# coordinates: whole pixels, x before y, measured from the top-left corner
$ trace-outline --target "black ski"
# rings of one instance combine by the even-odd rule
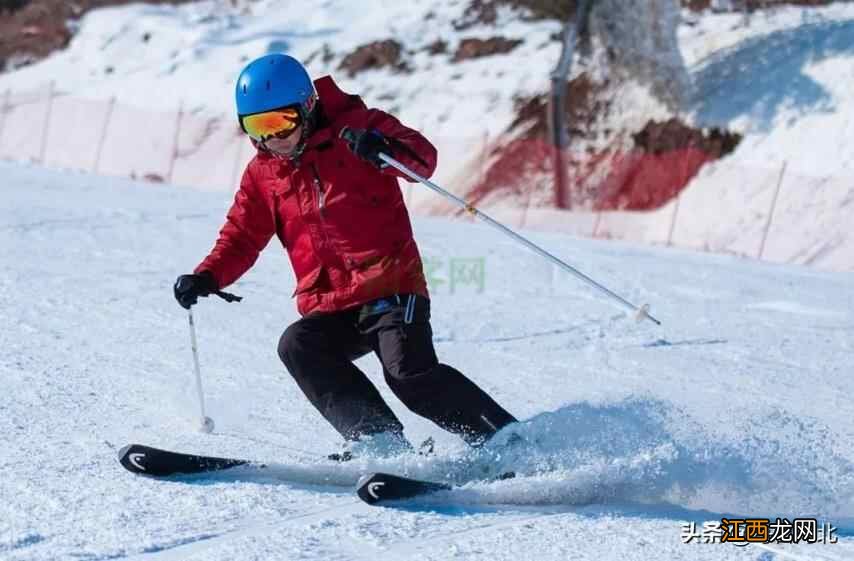
[[[360,499],[369,504],[374,504],[385,501],[401,500],[426,495],[440,491],[452,490],[452,486],[447,484],[407,478],[385,473],[373,473],[362,476],[358,482],[356,491]]]
[[[196,474],[223,470],[252,463],[246,460],[195,455],[173,452],[137,444],[131,444],[124,447],[119,451],[118,458],[122,466],[133,473],[161,477],[180,474]]]
[[[329,484],[328,473],[324,474],[322,466],[273,464],[263,464],[242,459],[216,457],[174,452],[138,444],[130,444],[119,450],[118,458],[121,465],[132,473],[156,477],[217,472],[240,466],[252,465],[259,467],[267,467],[278,477],[291,481],[306,483]],[[440,491],[447,491],[455,488],[449,484],[408,478],[386,473],[372,473],[361,476],[356,485],[358,498],[371,505],[388,501],[397,501],[419,497]],[[508,474],[500,478],[513,475]]]

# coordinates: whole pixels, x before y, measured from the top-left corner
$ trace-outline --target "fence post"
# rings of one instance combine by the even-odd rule
[[[666,244],[668,247],[672,246],[673,241],[673,237],[677,221],[680,204],[681,196],[681,189],[680,192],[676,194],[674,208],[672,215],[671,223]]]
[[[178,156],[179,146],[179,140],[183,114],[183,100],[180,100],[177,112],[175,130],[173,140],[173,147],[168,170],[165,179],[167,184],[171,184],[176,160]]]
[[[591,235],[592,238],[595,239],[598,237],[598,232],[600,224],[603,210],[596,211],[596,217]]]
[[[678,173],[678,184],[683,186],[679,187],[675,197],[674,210],[672,214],[670,226],[666,243],[666,247],[671,247],[673,242],[673,237],[677,221],[681,198],[681,194],[688,186],[690,182],[689,180],[686,160],[689,153],[689,149],[684,149],[683,155],[679,160]]]
[[[11,98],[11,88],[7,88],[4,97],[3,103],[0,107],[0,141],[2,141],[2,137],[4,130],[7,118],[7,111],[11,110],[10,104]]]
[[[104,122],[96,151],[95,161],[93,165],[92,172],[97,174],[99,169],[100,162],[108,129],[112,116],[116,102],[116,98],[114,95],[109,101],[106,112]]]
[[[762,239],[757,258],[761,260],[763,258],[765,246],[776,208],[779,194],[786,170],[787,165],[787,161],[784,160],[775,192],[772,201],[767,221],[766,222]]]
[[[238,129],[236,138],[235,147],[236,147],[232,173],[232,183],[231,188],[236,190],[236,187],[239,183],[241,179],[241,173],[240,166],[244,143],[244,136],[242,131]]]
[[[483,185],[486,179],[488,170],[487,166],[488,162],[489,138],[489,131],[485,129],[483,136],[483,143],[481,153],[480,171],[480,175],[478,183],[481,185]]]
[[[525,198],[525,203],[522,209],[521,214],[519,225],[519,229],[524,228],[527,222],[527,216],[531,203],[532,193],[529,189]]]
[[[45,160],[52,109],[54,95],[55,81],[52,80],[49,85],[46,111],[42,133],[41,143],[38,161],[41,165],[45,165]]]

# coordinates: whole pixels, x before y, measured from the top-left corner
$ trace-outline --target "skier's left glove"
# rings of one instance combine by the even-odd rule
[[[389,166],[384,161],[380,159],[379,154],[382,153],[392,156],[388,140],[376,129],[367,130],[355,129],[348,129],[345,137],[351,151],[363,160],[368,162],[380,169],[383,169]]]

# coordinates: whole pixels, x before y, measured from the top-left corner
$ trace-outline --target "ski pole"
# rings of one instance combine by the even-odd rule
[[[465,201],[425,178],[420,176],[395,159],[384,153],[378,155],[384,162],[462,207],[467,212],[483,220],[568,272],[597,289],[635,313],[635,317],[638,322],[647,319],[658,325],[662,323],[649,313],[650,308],[648,304],[637,306],[612,291],[517,233],[479,210]],[[341,133],[341,137],[349,141],[353,138],[350,130],[345,128]]]
[[[199,400],[200,410],[200,422],[199,431],[207,433],[211,433],[214,428],[214,422],[210,417],[206,416],[201,376],[198,355],[196,334],[192,309],[188,310],[189,325],[191,340],[191,345],[193,357],[196,387]]]

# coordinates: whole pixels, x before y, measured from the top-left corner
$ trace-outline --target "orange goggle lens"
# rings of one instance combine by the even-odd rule
[[[249,136],[257,140],[262,141],[274,137],[285,138],[299,126],[301,121],[299,113],[296,109],[282,109],[262,113],[254,114],[242,117],[241,121],[244,129]]]

